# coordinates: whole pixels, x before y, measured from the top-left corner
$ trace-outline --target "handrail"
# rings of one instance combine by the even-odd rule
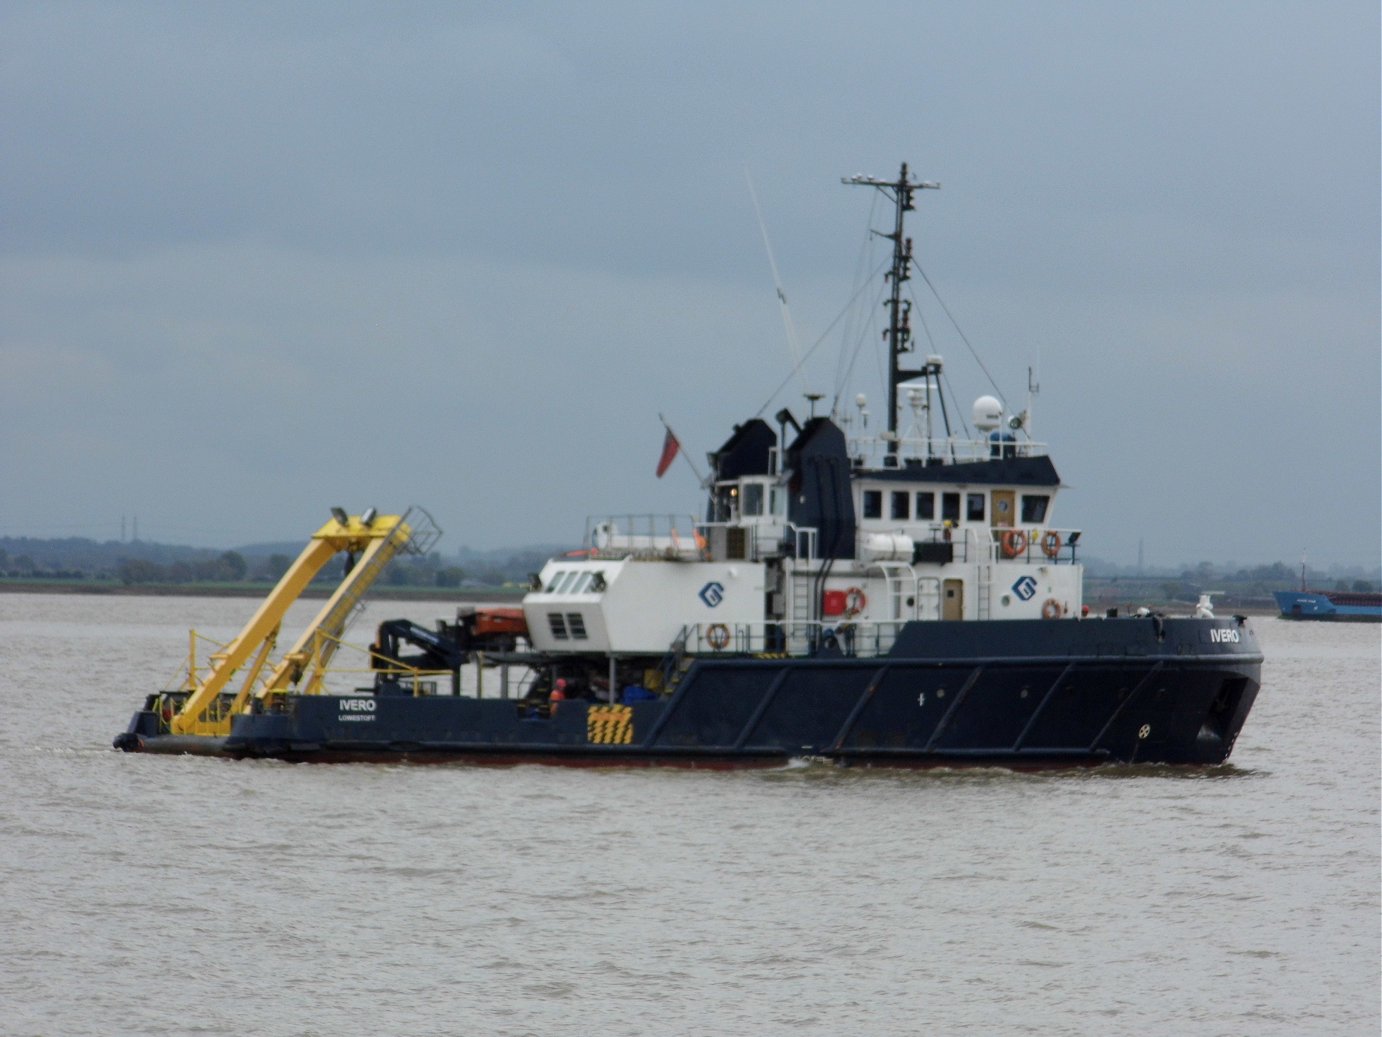
[[[1047,444],[1031,440],[1007,440],[996,442],[985,438],[935,437],[904,437],[896,440],[895,456],[905,458],[944,458],[950,463],[965,463],[993,459],[997,450],[998,456],[1021,457],[1043,456],[1048,453]],[[861,436],[848,439],[849,454],[856,468],[882,467],[893,443],[876,436]]]
[[[886,654],[909,619],[872,622],[814,620],[692,624],[684,627],[676,644],[684,643],[686,655],[711,658],[722,657],[767,656],[807,657],[836,652],[844,656],[870,658]]]
[[[1082,535],[1082,530],[1048,527],[990,527],[987,547],[993,561],[1052,564],[1077,564],[1076,546]]]

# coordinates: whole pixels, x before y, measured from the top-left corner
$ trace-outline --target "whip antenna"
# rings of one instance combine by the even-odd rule
[[[758,198],[750,172],[746,164],[744,171],[746,180],[753,204],[767,255],[778,300],[793,364],[792,371],[799,376],[802,363],[801,353],[785,292],[783,288]]]

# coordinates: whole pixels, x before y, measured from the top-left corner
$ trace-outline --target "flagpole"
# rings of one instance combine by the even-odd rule
[[[681,446],[681,439],[672,429],[661,413],[659,413],[658,417],[668,434],[672,436],[678,445],[678,453],[683,456],[697,478],[698,484],[704,487],[708,485],[705,479],[700,473],[691,459],[690,454],[685,448]]]

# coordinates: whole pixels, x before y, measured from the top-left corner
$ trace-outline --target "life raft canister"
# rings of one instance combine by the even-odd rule
[[[1041,548],[1044,554],[1049,558],[1055,559],[1059,553],[1063,543],[1060,534],[1054,530],[1049,530],[1041,537]]]
[[[1009,529],[1003,533],[1001,540],[1002,552],[1005,557],[1010,559],[1015,558],[1025,552],[1028,544],[1027,534],[1021,529]]]
[[[730,632],[724,624],[717,623],[711,625],[706,632],[706,641],[713,650],[720,651],[726,648],[730,641]]]
[[[844,613],[846,617],[852,617],[860,614],[867,606],[867,598],[864,592],[860,587],[855,586],[847,589],[845,595],[846,608]]]
[[[1057,599],[1049,598],[1043,603],[1041,614],[1043,619],[1060,619],[1064,614],[1064,609],[1061,603]]]

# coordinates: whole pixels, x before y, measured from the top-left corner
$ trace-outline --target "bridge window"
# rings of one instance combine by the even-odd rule
[[[966,501],[966,516],[969,521],[983,522],[985,518],[985,495],[981,493],[968,493]]]
[[[569,637],[564,619],[561,613],[551,611],[548,615],[550,629],[554,638],[558,640],[567,640]]]
[[[558,571],[553,575],[546,588],[545,593],[556,593],[558,587],[567,573],[566,571]]]
[[[956,492],[947,492],[942,494],[942,520],[958,523],[960,519],[960,494]]]
[[[746,483],[743,488],[742,507],[743,514],[747,516],[760,516],[763,512],[763,485],[758,483]]]
[[[916,493],[916,516],[917,520],[933,521],[935,517],[935,496],[933,492],[926,491]]]
[[[867,519],[877,519],[882,517],[882,490],[864,490],[863,495],[863,517]]]
[[[587,639],[587,633],[583,618],[580,613],[568,613],[566,616],[567,624],[572,638],[579,640],[583,640]]]
[[[891,496],[891,518],[895,520],[906,520],[910,518],[909,507],[909,494],[905,491],[892,491]]]
[[[1050,498],[1048,495],[1022,495],[1022,523],[1027,524],[1038,524],[1044,522]]]

